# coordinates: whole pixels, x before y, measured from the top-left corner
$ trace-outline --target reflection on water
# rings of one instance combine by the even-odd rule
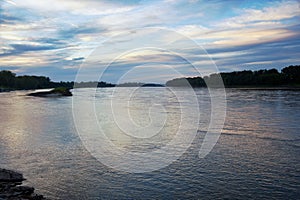
[[[105,199],[109,198],[128,199],[188,198],[199,199],[233,198],[242,199],[264,198],[271,199],[297,199],[300,194],[300,136],[299,132],[300,106],[300,91],[255,91],[231,89],[227,90],[227,116],[223,132],[217,144],[211,153],[204,159],[198,159],[198,152],[207,126],[210,107],[209,95],[205,89],[196,90],[198,96],[201,115],[198,134],[193,143],[186,153],[168,167],[150,173],[132,174],[116,171],[103,165],[93,158],[82,145],[75,129],[72,116],[72,98],[52,98],[48,99],[23,96],[27,92],[0,93],[0,153],[0,167],[16,169],[24,173],[28,181],[27,183],[36,187],[37,191],[53,199]],[[151,148],[159,148],[165,141],[169,141],[175,128],[170,128],[165,135],[157,136],[157,146],[139,146],[138,142],[133,146],[128,136],[120,137],[117,127],[107,126],[111,140],[117,144],[141,151]],[[97,91],[96,100],[99,105],[109,99],[111,87]],[[168,113],[173,113],[174,121],[178,120],[178,105],[166,103]],[[144,125],[148,123],[147,116],[141,116],[139,104],[135,104],[137,109],[131,114],[137,119],[146,119],[139,124]],[[80,89],[79,95],[88,101],[94,98],[89,89]],[[98,105],[97,110],[97,118],[103,122],[107,121],[109,126],[109,119],[105,117],[105,113]],[[145,88],[145,93],[154,94],[159,97],[163,95],[158,88]],[[142,105],[144,99],[137,99]],[[145,95],[145,102],[149,96]]]

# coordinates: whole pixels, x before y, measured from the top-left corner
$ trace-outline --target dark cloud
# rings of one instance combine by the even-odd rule
[[[0,53],[0,57],[7,56],[19,55],[24,53],[26,52],[39,51],[52,50],[61,48],[60,46],[48,45],[36,45],[18,44],[10,44],[10,47],[12,47],[12,50],[7,51],[1,54]]]
[[[58,38],[37,38],[39,39],[35,39],[34,41],[40,43],[52,45],[57,45],[68,46],[68,43],[65,41],[63,41]]]
[[[61,49],[65,48],[69,46],[69,44],[58,39],[50,38],[39,38],[31,41],[34,42],[40,43],[40,45],[21,44],[10,44],[9,46],[13,48],[1,54],[0,53],[0,57],[6,56],[19,55],[20,55],[26,52],[41,51],[54,50]]]
[[[74,27],[63,29],[60,30],[58,34],[60,38],[69,39],[73,39],[76,35],[83,34],[89,34],[105,32],[107,30],[103,28],[94,27],[82,26],[80,27]]]
[[[86,59],[83,57],[79,57],[71,59],[74,61],[78,61]]]
[[[34,51],[39,51],[48,50],[57,49],[57,47],[55,46],[47,46],[49,45],[45,46],[35,45],[17,44],[12,44],[9,46],[13,47],[15,52],[19,52]]]

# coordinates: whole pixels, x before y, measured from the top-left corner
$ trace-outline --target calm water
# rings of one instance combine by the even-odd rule
[[[109,168],[97,161],[83,146],[76,132],[72,115],[72,98],[37,98],[24,96],[25,92],[0,93],[0,167],[14,169],[23,173],[28,180],[26,184],[34,186],[38,192],[52,199],[181,199],[185,198],[196,199],[298,199],[300,195],[300,91],[261,91],[229,89],[227,93],[227,116],[224,129],[216,145],[210,154],[203,159],[198,159],[198,153],[207,125],[208,120],[202,117],[199,123],[199,130],[193,143],[187,151],[176,161],[167,167],[153,172],[137,174],[122,172]],[[209,116],[209,97],[206,89],[196,90],[203,116]],[[147,98],[154,98],[150,94],[162,97],[165,93],[164,88],[145,88],[145,103]],[[105,102],[113,89],[99,89],[96,98],[97,102]],[[93,100],[90,89],[82,89],[77,94],[87,101]],[[103,110],[97,109],[99,120],[108,120],[103,115]],[[157,142],[167,141],[172,137],[171,133]],[[119,143],[126,139],[125,146],[131,145],[126,138],[118,137]],[[136,149],[143,149],[143,143],[134,143]],[[176,110],[177,103],[172,103],[168,105]],[[140,104],[143,105],[143,99],[138,99]],[[159,142],[157,148],[161,147]]]

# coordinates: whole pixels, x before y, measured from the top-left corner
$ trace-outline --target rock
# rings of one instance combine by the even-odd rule
[[[0,182],[21,182],[26,179],[24,179],[22,174],[9,170],[4,169],[0,169]]]
[[[37,92],[28,94],[28,96],[45,97],[55,97],[68,96],[72,96],[72,92],[71,94],[70,89],[62,87],[58,87],[60,88],[56,88],[50,91],[42,92]]]
[[[21,185],[23,180],[25,180],[22,174],[9,170],[4,169],[0,169],[0,200],[6,199],[13,200],[43,200],[47,199],[40,195],[34,193],[34,189],[33,187],[25,186],[18,186]]]
[[[32,196],[30,200],[44,200],[46,199],[42,196],[44,195],[40,195],[34,194],[36,195]]]
[[[34,190],[34,189],[33,187],[25,186],[17,186],[19,187],[15,187],[11,188],[11,192],[12,190],[13,194],[22,195],[29,195],[33,194]]]

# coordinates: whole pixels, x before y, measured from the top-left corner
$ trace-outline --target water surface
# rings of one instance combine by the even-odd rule
[[[27,92],[19,91],[0,94],[0,167],[14,169],[23,173],[27,179],[26,184],[34,186],[38,192],[52,199],[180,199],[184,198],[199,199],[259,199],[263,198],[272,199],[299,199],[300,191],[300,95],[299,91],[271,90],[273,91],[227,89],[227,116],[224,129],[216,145],[210,154],[203,159],[198,159],[198,152],[208,124],[208,118],[200,117],[198,133],[192,145],[179,159],[167,167],[153,172],[136,174],[117,171],[102,164],[92,157],[82,144],[76,131],[73,120],[72,111],[72,98],[40,98],[24,96]],[[210,99],[207,90],[199,88],[196,92],[199,100],[201,116],[210,116]],[[124,147],[142,151],[149,150],[149,143],[130,143],[126,137],[115,137],[117,143],[122,143]],[[137,99],[141,105],[154,95],[160,97],[166,94],[163,88],[144,88],[144,99]],[[105,102],[111,93],[112,88],[98,89],[96,97],[97,102]],[[172,138],[172,127],[167,134],[156,140],[158,145],[150,148],[158,148]],[[166,103],[172,112],[173,120],[178,120],[178,104],[171,102]],[[79,95],[87,101],[94,99],[90,89],[80,89]],[[138,112],[133,112],[135,119],[146,119],[139,122],[148,124],[147,116],[143,116]],[[101,108],[96,106],[99,120],[107,120]],[[106,130],[115,130],[108,126]]]

